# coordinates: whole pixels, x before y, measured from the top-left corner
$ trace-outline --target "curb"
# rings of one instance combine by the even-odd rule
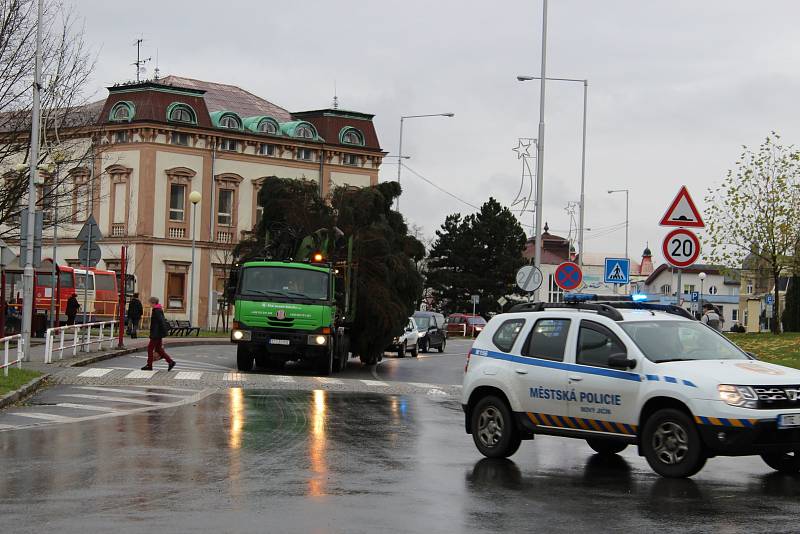
[[[50,374],[46,374],[33,379],[18,389],[5,395],[0,398],[0,408],[4,408],[15,403],[24,398],[32,394],[42,386],[45,380],[49,378]]]
[[[81,367],[120,356],[141,352],[146,352],[147,346],[138,347],[116,350],[116,351],[99,354],[71,362],[64,367]],[[227,345],[231,343],[227,338],[223,339],[207,338],[208,340],[204,342],[194,341],[179,341],[164,343],[164,348],[177,348],[198,345]]]

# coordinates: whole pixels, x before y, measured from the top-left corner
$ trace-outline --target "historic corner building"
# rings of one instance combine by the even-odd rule
[[[257,223],[261,214],[256,201],[260,186],[271,176],[317,181],[324,195],[336,186],[369,186],[377,183],[380,164],[386,153],[381,150],[370,114],[337,109],[291,112],[237,87],[172,76],[156,80],[110,87],[107,99],[94,105],[99,110],[90,141],[94,156],[89,168],[68,170],[75,178],[93,184],[85,207],[74,201],[73,224],[59,230],[57,262],[79,266],[77,232],[91,212],[105,237],[101,243],[103,258],[99,266],[119,271],[121,246],[128,245],[127,270],[136,276],[137,290],[143,298],[159,296],[169,319],[188,319],[199,326],[216,325],[217,299],[223,289],[232,247]],[[192,231],[197,239],[194,287],[190,289]],[[49,236],[46,230],[42,256],[49,257]],[[201,195],[194,207],[189,196],[194,190]],[[188,315],[193,294],[193,318]],[[98,179],[87,179],[90,172]]]

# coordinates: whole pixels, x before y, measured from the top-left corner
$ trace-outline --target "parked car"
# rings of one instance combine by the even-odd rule
[[[413,316],[416,323],[419,334],[419,351],[425,353],[432,349],[437,349],[440,353],[444,352],[447,341],[447,333],[445,327],[445,319],[443,315],[437,312],[423,311],[416,311]]]
[[[485,319],[478,315],[454,313],[447,317],[447,333],[452,334],[463,335],[469,337],[476,337],[483,330],[487,323]]]
[[[393,339],[392,350],[393,351],[397,352],[398,357],[403,358],[409,350],[411,353],[412,357],[417,357],[419,350],[418,342],[419,338],[418,327],[413,317],[411,317],[403,332]]]

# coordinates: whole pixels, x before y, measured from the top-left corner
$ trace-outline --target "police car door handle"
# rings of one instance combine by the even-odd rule
[[[524,369],[516,368],[515,371],[517,374],[523,375],[528,374],[528,371]]]
[[[569,380],[578,382],[583,380],[583,378],[582,376],[572,375],[573,376],[568,376]]]

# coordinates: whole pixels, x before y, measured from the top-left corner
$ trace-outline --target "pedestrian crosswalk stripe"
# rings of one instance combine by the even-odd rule
[[[424,383],[408,383],[408,385],[409,385],[420,388],[429,389],[435,386],[432,385],[434,384]]]
[[[279,382],[293,383],[295,380],[293,377],[289,376],[279,375],[275,375],[277,376],[272,376],[272,379]]]
[[[80,377],[101,377],[111,372],[114,369],[100,368],[92,368],[94,369],[89,369],[83,372],[78,375]]]
[[[79,394],[62,394],[63,397],[75,398],[93,400],[99,400],[113,402],[136,404],[140,405],[155,406],[163,404],[161,403],[140,399],[103,395]]]
[[[335,378],[325,377],[315,377],[318,382],[329,384],[341,384],[344,383],[340,380]]]
[[[112,388],[104,386],[80,386],[75,389],[85,390],[89,390],[101,392],[118,393],[141,396],[156,395],[166,397],[185,398],[184,395],[164,393],[153,391]],[[189,390],[195,392],[197,390]]]
[[[154,370],[150,371],[144,370],[134,370],[125,376],[125,378],[132,379],[149,379],[153,377],[158,371]]]
[[[31,418],[44,420],[58,422],[64,422],[73,421],[75,418],[57,415],[53,414],[33,412],[12,412],[8,414],[10,415]]]
[[[362,380],[360,381],[366,385],[375,386],[388,386],[388,384],[384,382],[375,380]]]
[[[183,371],[176,373],[175,378],[177,380],[198,380],[202,377],[202,372],[192,372]]]
[[[225,373],[223,376],[223,380],[226,381],[234,381],[245,382],[246,380],[246,375],[245,375],[241,373]]]
[[[104,412],[117,412],[121,411],[114,408],[104,406],[90,405],[71,403],[59,403],[55,406],[66,408],[80,409],[82,410]]]

